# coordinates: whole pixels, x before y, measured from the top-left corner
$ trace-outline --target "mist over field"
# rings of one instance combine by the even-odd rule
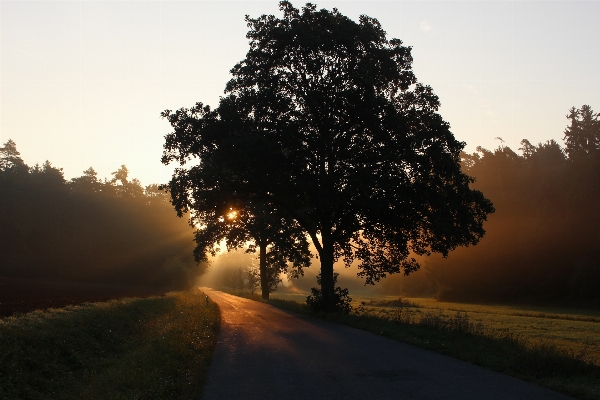
[[[245,291],[247,282],[247,270],[258,269],[258,256],[253,253],[246,253],[243,248],[229,252],[221,252],[211,259],[204,273],[198,277],[196,283],[200,286],[205,286],[217,288],[226,288]],[[288,277],[284,272],[278,277],[281,279],[276,292],[309,293],[311,288],[317,286],[316,278],[319,272],[319,264],[317,259],[313,258],[310,268],[304,268],[304,276],[297,278]],[[350,289],[352,294],[374,295],[381,294],[382,290],[379,286],[365,285],[364,280],[357,277],[358,269],[356,264],[349,268],[344,268],[343,263],[339,261],[336,265],[336,272],[340,273],[337,282],[339,286]]]

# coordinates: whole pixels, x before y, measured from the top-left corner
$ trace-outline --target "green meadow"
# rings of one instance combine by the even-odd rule
[[[600,310],[531,307],[510,305],[490,305],[442,302],[429,298],[401,298],[390,296],[353,296],[353,309],[350,315],[314,313],[306,305],[306,294],[276,293],[268,303],[283,308],[344,324],[461,359],[474,364],[519,378],[581,399],[600,400]],[[236,293],[246,298],[250,294]]]
[[[406,315],[416,321],[422,319],[424,315],[440,313],[448,319],[459,313],[464,313],[472,323],[479,325],[490,334],[496,333],[501,334],[507,332],[525,342],[550,344],[566,352],[600,365],[600,310],[549,308],[499,305],[485,305],[461,303],[439,302],[434,299],[426,298],[405,298],[403,303],[415,306],[403,307]],[[387,302],[393,301],[394,297],[381,299],[365,298],[354,302],[354,307],[359,307],[361,302],[365,301],[365,307],[372,313],[392,316],[397,310],[397,306],[391,305],[381,306]]]
[[[488,305],[464,303],[442,302],[432,298],[402,298],[399,302],[397,296],[359,296],[353,296],[353,309],[360,314],[392,319],[396,318],[400,310],[405,321],[417,324],[425,317],[438,317],[442,319],[450,319],[459,314],[466,316],[470,323],[481,328],[481,331],[491,335],[495,334],[500,335],[508,333],[524,342],[549,344],[574,355],[600,365],[600,310],[588,309],[560,308],[506,305]],[[307,294],[275,293],[274,298],[305,303]]]

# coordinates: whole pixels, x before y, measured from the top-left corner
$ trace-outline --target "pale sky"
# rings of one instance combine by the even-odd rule
[[[278,1],[0,1],[0,144],[12,138],[29,166],[49,160],[64,171],[67,179],[79,176],[91,165],[103,179],[124,164],[143,185],[168,182],[173,169],[160,163],[164,135],[170,131],[170,125],[159,117],[162,110],[191,106],[199,101],[216,107],[234,64],[243,59],[248,48],[244,15],[279,14]],[[315,1],[319,8],[336,8],[355,21],[362,13],[378,19],[390,38],[398,38],[413,49],[414,71],[419,81],[431,85],[443,104],[440,111],[458,139],[467,142],[467,152],[473,152],[478,144],[491,150],[500,144],[499,137],[516,152],[523,137],[534,143],[555,138],[561,145],[569,108],[588,104],[599,113],[600,107],[600,1]],[[299,9],[305,3],[296,1],[292,3]]]

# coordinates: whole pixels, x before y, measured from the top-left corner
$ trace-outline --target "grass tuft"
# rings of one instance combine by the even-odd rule
[[[397,307],[409,307],[416,308],[421,307],[417,304],[401,297],[393,299],[380,299],[374,300],[372,299],[367,302],[361,302],[359,306],[370,306]]]
[[[220,315],[217,305],[206,301],[205,295],[197,290],[171,293],[161,297],[121,299],[100,303],[93,303],[14,315],[0,320],[0,399],[185,399],[199,396],[218,334]]]

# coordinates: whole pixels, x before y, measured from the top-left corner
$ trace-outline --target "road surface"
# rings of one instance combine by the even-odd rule
[[[201,288],[221,309],[221,331],[202,394],[204,400],[231,399],[348,399],[497,399],[550,400],[569,399],[569,397],[535,385],[472,365],[465,362],[350,327],[278,309],[268,305],[205,288]]]

